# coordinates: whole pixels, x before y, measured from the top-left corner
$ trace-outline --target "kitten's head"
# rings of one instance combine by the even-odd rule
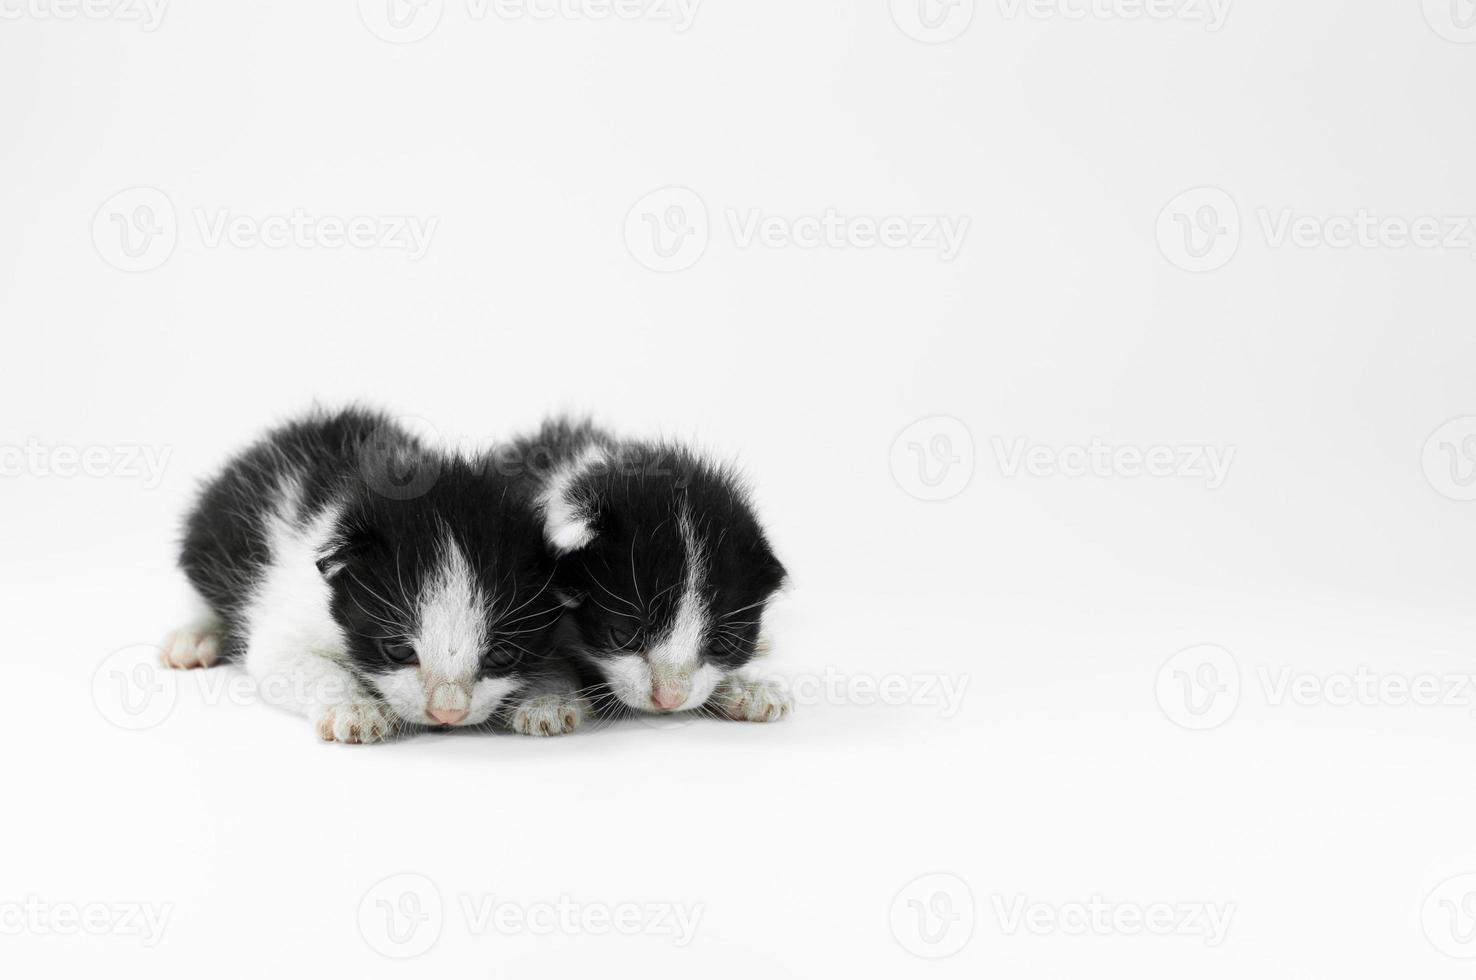
[[[330,589],[330,609],[347,640],[349,670],[401,720],[415,724],[468,726],[483,722],[551,656],[555,625],[563,610],[551,582],[553,571],[534,515],[500,482],[466,461],[441,460],[434,484],[411,499],[392,499],[364,487],[337,516],[317,564]]]
[[[786,578],[784,568],[774,554],[735,475],[675,447],[631,445],[614,447],[592,444],[550,477],[539,501],[546,539],[560,558],[559,583],[571,603],[583,651],[621,702],[640,711],[663,712],[696,708],[705,702],[723,677],[754,657],[764,607]]]

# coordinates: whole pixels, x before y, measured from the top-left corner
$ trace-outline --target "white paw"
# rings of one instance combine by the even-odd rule
[[[161,645],[162,650],[160,659],[165,666],[180,669],[187,669],[212,666],[219,661],[221,650],[221,637],[209,626],[193,624],[173,631],[164,638]]]
[[[520,734],[535,736],[547,736],[565,734],[575,731],[587,715],[590,705],[584,698],[565,694],[551,694],[532,697],[520,702],[511,713],[509,720],[512,728]]]
[[[765,656],[771,653],[774,647],[774,644],[771,636],[764,632],[760,632],[755,645],[755,656]]]
[[[317,733],[323,740],[351,744],[368,743],[382,741],[394,733],[395,727],[392,717],[377,703],[366,700],[322,706],[314,713],[313,722]]]
[[[733,678],[723,683],[709,702],[721,713],[734,720],[761,722],[779,721],[793,711],[793,702],[783,685],[776,681]]]

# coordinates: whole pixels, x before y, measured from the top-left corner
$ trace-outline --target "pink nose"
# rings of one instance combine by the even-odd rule
[[[678,707],[685,699],[684,695],[677,693],[658,690],[653,690],[652,699],[656,706],[663,710],[672,710]]]
[[[440,709],[432,708],[427,711],[429,716],[438,723],[448,725],[456,724],[466,717],[469,712],[465,709]]]

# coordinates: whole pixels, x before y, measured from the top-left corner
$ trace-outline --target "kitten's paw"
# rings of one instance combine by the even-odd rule
[[[178,669],[188,669],[212,666],[220,660],[221,648],[221,637],[210,625],[192,624],[170,632],[162,642],[160,659],[165,666]]]
[[[783,685],[774,680],[730,679],[720,686],[710,702],[718,712],[733,720],[760,722],[772,722],[781,720],[793,711],[793,701]]]
[[[395,725],[391,716],[377,703],[365,700],[323,706],[316,711],[313,721],[317,733],[325,741],[353,744],[379,742],[388,738],[395,732]]]
[[[760,632],[755,644],[755,656],[765,656],[771,653],[774,647],[772,636],[765,632]]]
[[[510,713],[509,722],[514,731],[524,735],[543,736],[567,734],[576,730],[588,714],[590,707],[588,701],[581,697],[564,694],[550,694],[532,697],[520,702]]]

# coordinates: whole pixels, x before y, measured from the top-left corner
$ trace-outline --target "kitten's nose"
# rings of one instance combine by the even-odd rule
[[[673,710],[685,701],[685,695],[677,692],[663,690],[659,688],[654,688],[651,696],[654,703],[663,710]]]
[[[446,709],[430,708],[427,713],[432,719],[441,724],[452,725],[464,719],[469,712],[464,708]]]

